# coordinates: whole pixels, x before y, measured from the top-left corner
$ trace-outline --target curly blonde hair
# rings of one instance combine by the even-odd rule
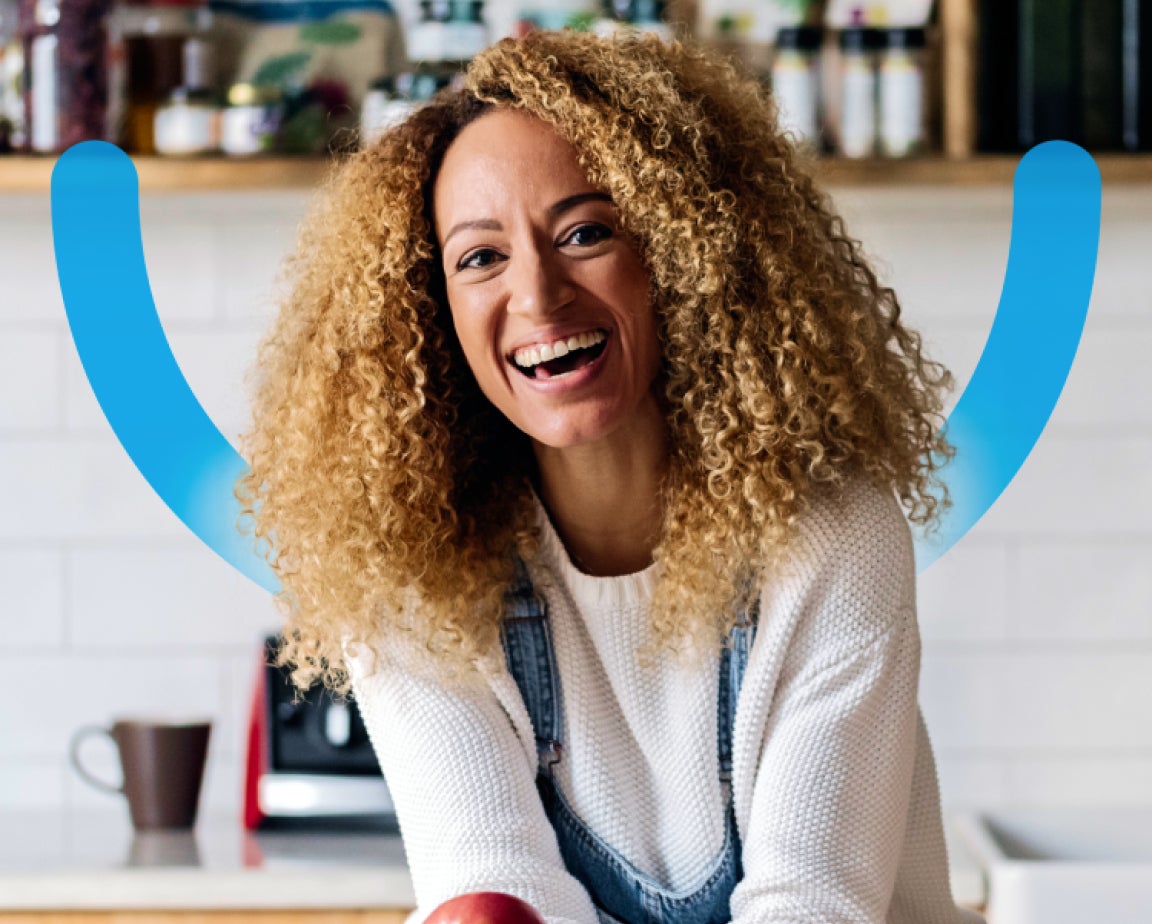
[[[941,434],[941,392],[952,384],[948,371],[923,357],[919,335],[903,326],[894,291],[884,287],[778,127],[776,106],[760,85],[731,62],[691,45],[638,35],[604,39],[565,29],[499,41],[472,60],[462,89],[444,91],[332,172],[286,266],[289,289],[278,319],[260,349],[252,431],[242,438],[251,470],[236,489],[278,576],[287,623],[279,658],[302,689],[319,680],[341,693],[349,689],[343,646],[408,630],[451,676],[498,651],[505,592],[513,576],[513,549],[529,560],[536,552],[530,497],[534,460],[530,442],[482,396],[455,338],[431,214],[432,188],[446,150],[464,126],[496,107],[520,108],[546,122],[576,148],[591,183],[609,192],[650,273],[664,361],[657,386],[674,450],[663,488],[663,531],[653,555],[661,573],[650,617],[659,646],[678,655],[716,651],[751,592],[748,577],[776,563],[815,491],[862,474],[896,494],[912,522],[929,525],[948,502],[936,471],[953,452]]]

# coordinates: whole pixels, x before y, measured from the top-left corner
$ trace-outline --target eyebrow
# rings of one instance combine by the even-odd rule
[[[553,204],[547,210],[550,217],[554,218],[567,211],[585,202],[596,201],[613,202],[611,196],[603,192],[586,192],[566,197]],[[458,231],[466,229],[495,230],[502,230],[500,223],[490,218],[461,222],[453,226],[445,236],[442,247],[446,247],[449,239]]]

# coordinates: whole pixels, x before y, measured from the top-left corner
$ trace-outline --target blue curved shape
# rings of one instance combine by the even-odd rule
[[[918,570],[924,570],[967,533],[999,497],[1025,461],[1043,431],[1064,386],[1082,335],[1094,279],[1100,226],[1101,182],[1097,165],[1083,149],[1066,141],[1049,141],[1030,150],[1018,165],[1014,181],[1013,217],[1008,264],[994,323],[972,378],[949,417],[944,433],[957,449],[957,455],[940,471],[954,501],[934,536],[917,536],[916,551]]]
[[[53,169],[51,188],[52,221],[57,270],[71,332],[88,380],[107,420],[129,457],[160,498],[206,545],[255,582],[275,593],[280,584],[270,566],[256,551],[253,541],[237,529],[240,507],[232,492],[235,482],[249,467],[212,422],[190,389],[172,353],[156,311],[148,279],[139,224],[138,181],[133,161],[117,147],[93,140],[76,145],[62,155]]]
[[[280,589],[277,577],[250,540],[238,531],[239,506],[231,489],[249,467],[204,412],[175,361],[157,315],[147,276],[139,223],[137,175],[130,159],[113,144],[87,141],[68,150],[56,163],[52,179],[52,217],[57,269],[73,339],[99,405],[134,464],[163,501],[206,545],[244,574],[273,593]],[[995,321],[975,373],[948,420],[945,433],[959,452],[941,472],[955,501],[933,536],[916,538],[918,569],[923,570],[957,542],[988,510],[1020,468],[1044,428],[1063,387],[1083,329],[1094,277],[1100,218],[1100,177],[1092,158],[1075,144],[1050,141],[1031,150],[1018,165],[1008,268]]]

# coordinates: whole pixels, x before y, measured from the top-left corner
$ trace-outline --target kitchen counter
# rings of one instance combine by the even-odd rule
[[[399,834],[385,830],[333,832],[313,831],[246,832],[234,817],[203,816],[193,831],[133,833],[125,811],[114,813],[7,812],[0,815],[0,914],[7,911],[166,909],[373,909],[405,911],[415,906],[414,895]],[[958,903],[977,907],[984,902],[984,881],[972,858],[949,836],[953,893]]]
[[[193,832],[133,832],[125,810],[121,813],[90,813],[6,812],[0,818],[0,910],[194,909],[332,909],[336,908],[411,909],[416,904],[399,834],[384,832],[248,832],[232,817],[202,817]]]

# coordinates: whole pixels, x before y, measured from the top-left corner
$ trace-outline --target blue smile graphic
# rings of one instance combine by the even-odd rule
[[[168,344],[151,296],[140,231],[137,175],[131,160],[118,147],[102,142],[85,142],[67,150],[54,167],[51,190],[52,220],[58,274],[72,335],[90,385],[113,431],[144,478],[179,519],[224,560],[272,593],[279,589],[279,579],[237,526],[240,509],[232,488],[248,466],[207,415],[186,382]],[[1092,158],[1076,145],[1050,141],[1031,150],[1018,165],[1014,186],[1014,209],[1008,267],[996,318],[976,370],[947,422],[947,437],[957,448],[957,456],[941,471],[955,501],[934,538],[917,540],[918,569],[923,570],[959,540],[993,504],[1022,465],[1049,419],[1066,379],[1083,329],[1095,270],[1100,218],[1100,177]]]

